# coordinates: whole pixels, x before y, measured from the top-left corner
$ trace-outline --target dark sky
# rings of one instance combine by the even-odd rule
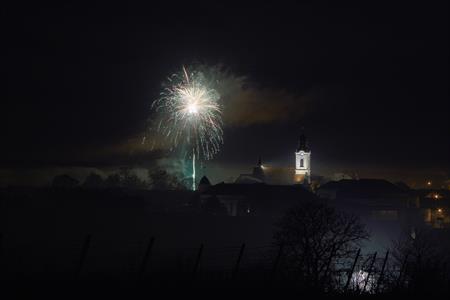
[[[210,1],[207,6],[168,4],[165,8],[148,2],[147,6],[133,6],[123,3],[117,6],[95,6],[67,5],[58,7],[32,6],[3,6],[2,11],[2,46],[7,49],[2,57],[2,69],[6,79],[2,92],[0,161],[3,168],[56,166],[113,165],[126,161],[134,162],[152,158],[154,154],[139,155],[139,160],[128,149],[120,157],[120,145],[130,143],[144,131],[152,102],[158,95],[162,81],[181,65],[196,62],[211,64],[222,63],[238,76],[245,76],[264,101],[264,110],[285,103],[290,115],[263,122],[225,126],[225,143],[222,151],[212,163],[224,167],[234,165],[251,166],[260,154],[270,164],[287,166],[292,163],[301,125],[309,137],[316,173],[329,173],[353,170],[367,176],[423,179],[432,174],[449,175],[450,133],[448,87],[448,8],[446,3],[430,4],[365,2],[350,6],[341,6],[338,1],[291,5],[235,5],[230,7]]]

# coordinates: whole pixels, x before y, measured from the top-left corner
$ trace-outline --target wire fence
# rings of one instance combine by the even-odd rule
[[[109,239],[88,235],[79,240],[69,240],[62,243],[51,244],[47,240],[36,243],[16,243],[15,247],[8,247],[4,238],[0,235],[0,257],[2,278],[12,278],[19,276],[34,276],[64,279],[86,280],[105,277],[118,279],[150,282],[161,285],[180,281],[191,284],[231,282],[235,281],[250,284],[272,283],[277,284],[286,280],[282,275],[283,248],[272,244],[260,245],[231,245],[219,247],[200,244],[196,247],[164,247],[153,237],[141,240],[116,241]],[[384,290],[393,283],[401,285],[402,268],[392,263],[389,252],[381,253],[363,253],[359,250],[350,254],[347,259],[336,262],[329,271],[334,284],[343,292],[376,293]]]

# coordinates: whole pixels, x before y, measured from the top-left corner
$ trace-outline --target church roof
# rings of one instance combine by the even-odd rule
[[[238,178],[235,181],[235,183],[240,184],[248,184],[259,183],[263,183],[263,180],[259,178],[254,177],[253,174],[240,174]]]

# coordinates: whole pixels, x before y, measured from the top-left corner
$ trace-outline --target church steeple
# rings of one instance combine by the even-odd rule
[[[310,160],[311,156],[311,152],[308,146],[307,139],[302,130],[300,137],[298,146],[295,152],[296,163],[295,164],[295,174],[294,178],[295,182],[299,183],[304,182],[310,183],[311,169],[311,162]]]
[[[309,150],[307,139],[302,129],[302,132],[300,136],[298,146],[296,152],[302,151],[306,152],[310,151]]]

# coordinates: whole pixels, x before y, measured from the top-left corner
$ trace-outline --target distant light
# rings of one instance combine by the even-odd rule
[[[442,211],[441,207],[440,209],[439,207],[438,212],[441,213]]]
[[[351,279],[351,284],[354,288],[358,288],[360,290],[371,293],[375,284],[375,278],[367,272],[362,270],[353,273]]]
[[[434,196],[432,196],[436,199],[439,199],[439,195],[438,194],[434,194]]]
[[[428,181],[427,184],[429,186],[431,186],[432,182],[430,181]]]

